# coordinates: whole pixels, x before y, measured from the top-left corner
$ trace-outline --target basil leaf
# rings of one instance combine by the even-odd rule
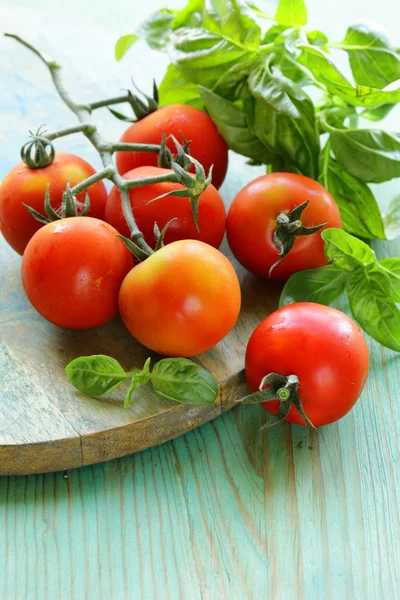
[[[323,49],[325,48],[329,41],[326,35],[322,32],[318,30],[307,31],[306,34],[307,40],[310,45],[312,45],[320,47]]]
[[[203,16],[205,9],[205,0],[189,0],[188,4],[181,10],[177,13],[174,19],[171,24],[173,30],[186,26],[191,27],[198,27],[202,25],[203,21]]]
[[[125,372],[119,363],[114,359],[105,355],[92,355],[94,356],[80,357],[75,359],[66,366],[65,372],[70,382],[81,392],[91,396],[101,396],[112,391],[116,387],[123,381],[132,375]]]
[[[392,299],[396,302],[400,302],[400,258],[386,258],[378,261],[378,265],[379,265],[384,269],[390,280],[392,290],[391,295]]]
[[[372,107],[376,107],[383,104],[395,104],[400,102],[400,81],[396,82],[382,90],[367,86],[355,85],[350,81],[341,69],[330,56],[319,47],[302,44],[297,45],[303,51],[298,58],[298,61],[310,70],[316,79],[326,86],[330,93],[338,96],[343,99],[348,103],[355,106]]]
[[[386,236],[389,241],[395,238],[400,235],[400,195],[394,198],[390,203],[388,211],[384,217],[384,224]]]
[[[203,108],[203,103],[200,96],[198,86],[185,80],[179,71],[174,65],[170,64],[158,89],[159,97],[159,105],[164,106],[170,104],[189,104],[198,108]]]
[[[347,275],[343,270],[334,265],[327,265],[327,266],[315,269],[300,271],[292,275],[286,283],[281,294],[279,306],[282,306],[299,302],[313,302],[321,304],[329,305],[341,295],[345,289]]]
[[[250,130],[247,122],[246,115],[242,110],[227,100],[200,86],[200,90],[203,101],[206,108],[221,134],[226,141],[230,149],[254,160],[268,164],[272,157],[266,148],[256,136]]]
[[[218,80],[228,69],[239,61],[251,58],[252,54],[246,50],[234,44],[230,41],[203,28],[190,28],[184,27],[175,31],[171,36],[168,50],[171,61],[178,69],[186,80],[211,88],[215,85]]]
[[[386,33],[380,26],[372,23],[358,23],[349,27],[341,44],[336,45],[348,53],[350,64],[355,81],[359,84],[370,87],[383,88],[390,83],[400,78],[400,55],[395,48],[390,42]]]
[[[371,264],[375,263],[375,253],[368,245],[340,229],[336,228],[330,228],[322,231],[321,236],[325,242],[325,257],[336,266],[345,271],[351,272],[360,267],[364,267]]]
[[[396,351],[400,352],[400,311],[391,297],[391,283],[389,277],[379,265],[372,264],[365,268],[356,269],[349,274],[347,288],[350,306],[354,318],[367,333],[381,344]]]
[[[177,13],[168,9],[161,9],[148,17],[145,21],[141,22],[132,34],[122,36],[117,42],[115,49],[115,55],[117,60],[121,60],[131,46],[139,39],[145,40],[152,49],[162,49],[165,47],[172,29],[171,25]]]
[[[248,50],[257,50],[260,44],[261,32],[259,25],[253,19],[250,15],[250,11],[246,14],[248,8],[238,0],[211,0],[212,10],[208,10],[204,12],[203,26],[210,31],[215,33],[232,42],[236,45]]]
[[[350,174],[347,170],[334,160],[330,154],[330,148],[329,143],[321,154],[320,173],[319,181],[332,195],[338,205],[340,212],[344,229],[351,234],[368,239],[386,239],[382,217],[376,200],[372,192],[364,182]]]
[[[277,23],[282,25],[291,26],[306,25],[307,21],[307,10],[305,4],[303,0],[280,0],[277,9],[275,16]]]
[[[266,31],[262,40],[262,44],[269,44],[275,42],[278,37],[287,29],[287,27],[283,25],[274,24]]]
[[[213,90],[214,93],[230,101],[236,101],[248,95],[248,76],[254,64],[254,58],[246,61],[242,61],[232,66],[226,71],[222,75],[216,83]]]
[[[180,358],[166,358],[156,363],[151,374],[151,380],[154,390],[159,394],[167,398],[181,403],[196,404],[210,404],[214,402],[218,394],[218,386],[214,377],[206,370],[202,367],[188,359]]]
[[[263,143],[274,154],[280,156],[293,166],[294,170],[315,179],[318,177],[320,145],[315,118],[314,107],[310,99],[306,96],[303,101],[292,96],[292,101],[301,116],[299,120],[271,110],[263,100],[256,100],[252,110],[247,112],[252,130]]]
[[[336,130],[331,133],[331,146],[336,158],[348,172],[366,182],[377,183],[386,181],[400,176],[400,134],[373,129],[347,130]]]
[[[360,115],[362,118],[367,119],[373,121],[377,121],[381,120],[386,117],[389,113],[394,107],[394,104],[383,104],[375,108],[367,109],[361,112]]]

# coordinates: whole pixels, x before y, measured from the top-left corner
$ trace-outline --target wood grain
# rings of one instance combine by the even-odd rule
[[[264,410],[257,406],[238,407],[205,425],[174,440],[128,457],[63,473],[0,478],[0,599],[397,600],[400,596],[400,366],[397,354],[382,349],[370,339],[371,373],[361,400],[344,420],[314,432],[286,424],[260,437],[258,431],[264,420]],[[84,91],[85,85],[79,77],[79,57],[81,47],[91,65],[100,60],[103,73],[122,68],[124,75],[138,74],[138,81],[150,81],[152,54],[141,80],[139,60],[116,67],[112,55],[114,39],[126,29],[126,7],[114,0],[116,21],[120,9],[118,32],[86,35],[85,27],[45,13],[0,11],[4,29],[17,28],[23,34],[36,32],[49,51],[57,45],[64,45],[73,30],[80,44],[70,44],[66,50],[71,65],[78,64],[71,81]],[[340,0],[329,8],[325,3],[307,2],[313,25],[332,32],[331,39],[342,40],[345,24],[357,21],[362,15],[387,25],[394,38],[398,30],[397,2],[379,3]],[[23,89],[28,95],[34,123],[41,124],[38,96],[44,104],[53,100],[47,81],[39,68],[25,75]],[[3,97],[10,98],[6,113],[16,115],[11,121],[21,139],[32,120],[20,112],[21,103],[15,101],[15,79],[9,68],[1,67]],[[397,193],[397,182],[383,186],[380,199],[384,206]],[[16,159],[0,144],[0,163],[3,174]],[[229,177],[233,189],[240,185],[240,163],[231,162]],[[52,127],[68,123],[66,116],[54,109]],[[118,70],[110,89],[123,86],[122,71]],[[391,245],[390,254],[400,256],[399,243]],[[150,3],[137,6],[140,15],[148,12]],[[26,65],[26,56],[18,55],[18,69]],[[40,92],[28,83],[35,77],[41,86]],[[159,8],[165,4],[152,0],[152,7]],[[86,3],[76,2],[83,14]],[[11,409],[19,415],[18,403]],[[105,20],[105,3],[100,12]],[[88,147],[83,148],[92,163]]]

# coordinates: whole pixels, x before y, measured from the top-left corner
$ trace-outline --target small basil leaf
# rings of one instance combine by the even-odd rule
[[[177,13],[171,25],[173,30],[186,26],[191,27],[198,27],[202,25],[205,6],[205,0],[190,0],[185,7]]]
[[[326,258],[336,266],[344,271],[351,272],[355,269],[375,263],[375,254],[371,248],[363,242],[340,229],[336,228],[330,228],[323,231],[321,235],[325,242],[325,252]]]
[[[315,269],[300,271],[292,275],[284,286],[280,299],[279,305],[282,306],[299,302],[313,302],[321,304],[329,305],[341,295],[345,289],[347,275],[343,270],[334,265],[327,265],[327,266]]]
[[[392,290],[391,295],[392,299],[396,302],[400,302],[400,258],[386,258],[378,261],[378,265],[379,265],[384,269],[390,280]]]
[[[214,377],[206,370],[202,367],[188,359],[180,358],[167,358],[160,361],[155,365],[151,374],[151,380],[154,390],[162,396],[180,403],[197,404],[210,404],[214,402],[218,394],[218,386]]]
[[[169,65],[166,73],[158,89],[159,97],[159,105],[164,106],[170,104],[189,104],[198,108],[203,108],[203,104],[199,92],[198,86],[185,80],[177,68],[173,64]]]
[[[65,371],[70,382],[81,392],[91,396],[101,396],[112,391],[116,387],[123,381],[132,375],[126,373],[119,363],[111,357],[104,355],[92,355],[94,356],[80,357],[75,359],[66,366]]]
[[[324,48],[329,41],[326,35],[322,32],[318,30],[307,31],[306,34],[307,40],[310,45],[312,45]]]
[[[138,35],[132,34],[126,34],[128,35],[121,36],[118,40],[115,47],[115,57],[117,61],[121,60],[126,53],[133,44],[140,39]]]
[[[386,236],[389,241],[395,238],[400,235],[400,196],[396,196],[390,203],[388,211],[384,217],[384,224]]]
[[[389,277],[379,265],[372,264],[365,268],[356,269],[349,274],[347,288],[351,311],[355,319],[368,334],[383,345],[396,351],[400,352],[400,311],[391,297],[391,283]]]
[[[161,9],[148,17],[145,21],[141,22],[132,34],[122,36],[117,42],[115,49],[115,55],[117,60],[121,60],[131,46],[139,39],[145,40],[152,49],[163,49],[168,41],[172,29],[171,24],[175,18],[177,12],[166,9]]]
[[[338,205],[341,215],[343,227],[348,233],[367,239],[386,239],[382,217],[376,200],[372,192],[364,182],[350,174],[347,170],[334,160],[330,154],[329,144],[321,154],[320,173],[319,181],[332,195]]]
[[[373,23],[358,23],[348,27],[345,37],[339,47],[348,53],[350,64],[355,81],[359,84],[369,87],[383,88],[390,83],[400,78],[400,55],[395,48],[390,42],[386,33],[380,26]]]
[[[331,146],[337,160],[348,172],[366,182],[377,183],[387,181],[400,176],[400,134],[372,129],[361,129],[357,130],[336,130],[331,133]]]
[[[366,109],[360,113],[360,117],[372,121],[377,121],[381,120],[386,117],[389,113],[394,107],[394,104],[383,104],[374,108]]]
[[[276,22],[281,25],[290,26],[306,25],[307,21],[307,10],[303,0],[280,0],[277,9],[275,16]]]
[[[250,131],[245,112],[227,100],[223,98],[203,87],[200,87],[201,95],[206,108],[217,127],[220,133],[226,141],[230,149],[238,153],[265,164],[269,163],[271,159],[271,155],[255,134]]]

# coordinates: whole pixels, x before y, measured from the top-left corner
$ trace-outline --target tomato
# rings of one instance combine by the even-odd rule
[[[279,253],[274,244],[274,232],[277,226],[276,218],[282,213],[286,215],[296,207],[309,200],[309,204],[301,216],[301,223],[305,228],[326,223],[326,227],[342,227],[339,209],[333,197],[317,182],[305,176],[289,173],[274,173],[259,177],[244,187],[235,197],[229,211],[227,221],[227,235],[231,250],[240,263],[251,272],[262,277],[268,277],[271,267],[279,260]],[[324,244],[320,231],[311,235],[297,236],[293,247],[281,262],[272,270],[271,279],[287,280],[293,272],[325,266],[328,262],[324,254]]]
[[[182,133],[189,143],[190,154],[202,164],[207,174],[213,164],[212,182],[216,188],[220,187],[225,177],[228,163],[228,150],[226,142],[219,133],[211,118],[203,111],[188,105],[173,104],[160,108],[142,119],[132,124],[125,132],[120,141],[127,143],[137,143],[160,144],[163,131],[167,137],[171,134],[180,142],[182,142]],[[135,152],[121,152],[116,153],[116,162],[118,170],[121,175],[137,167],[148,165],[157,166],[157,155],[153,153]],[[169,139],[166,144],[173,153],[176,149],[174,143]]]
[[[95,173],[94,169],[83,159],[73,154],[58,152],[53,162],[49,166],[38,169],[31,169],[22,162],[18,164],[7,174],[0,187],[0,229],[7,242],[17,252],[22,255],[28,242],[37,230],[44,225],[30,215],[22,203],[28,205],[44,215],[44,200],[47,184],[49,188],[52,208],[57,209],[61,206],[63,194],[68,180],[72,187]],[[96,218],[103,219],[107,195],[105,185],[101,180],[87,189],[91,200],[89,215]],[[78,201],[83,203],[85,199],[85,192],[81,192],[77,196]]]
[[[132,270],[123,281],[120,292],[119,305],[121,315],[129,331],[137,340],[150,349],[167,356],[192,356],[208,350],[217,343],[233,328],[240,310],[240,288],[238,279],[233,267],[226,257],[216,249],[202,242],[193,240],[184,240],[172,243],[162,248]]]
[[[107,223],[90,217],[72,217],[50,223],[41,228],[32,238],[28,244],[22,259],[22,279],[25,291],[34,308],[45,318],[54,324],[65,328],[81,330],[102,325],[115,317],[118,312],[118,294],[122,281],[133,265],[133,256],[117,236],[117,231]]]
[[[154,198],[171,191],[182,189],[182,184],[164,182],[166,183],[153,184],[130,190],[130,201],[138,227],[142,232],[147,243],[154,248],[155,244],[154,225],[156,221],[161,231],[172,218],[164,239],[164,244],[183,239],[197,239],[218,248],[221,243],[225,230],[225,223],[226,219],[225,208],[221,197],[213,185],[209,185],[200,196],[198,210],[199,232],[196,228],[191,208],[190,199],[186,197],[167,196],[151,203]],[[130,237],[130,231],[123,215],[119,189],[114,186],[109,195],[105,212],[105,220],[115,227],[123,236]],[[172,171],[150,166],[137,168],[122,176],[126,179],[135,179],[166,174]]]
[[[299,382],[298,389],[304,412],[314,426],[326,425],[343,417],[353,406],[361,394],[368,375],[369,359],[367,344],[358,326],[345,314],[333,308],[317,304],[304,302],[286,306],[269,315],[254,331],[247,346],[245,362],[246,378],[251,391],[257,391],[264,376],[273,373],[285,376],[296,375]],[[292,405],[285,420],[301,425],[305,424],[295,407]],[[263,404],[269,412],[276,414],[279,405],[278,401],[273,400]]]

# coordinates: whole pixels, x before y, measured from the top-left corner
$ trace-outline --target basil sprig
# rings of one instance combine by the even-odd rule
[[[330,42],[323,32],[307,28],[307,10],[304,0],[280,0],[275,15],[268,15],[251,1],[231,0],[188,0],[187,6],[180,11],[162,10],[152,15],[131,34],[123,36],[117,44],[116,53],[119,60],[139,37],[168,53],[171,62],[160,88],[160,103],[188,103],[207,110],[231,149],[249,158],[252,164],[267,164],[269,172],[280,170],[297,172],[319,180],[331,193],[338,203],[345,231],[366,239],[384,239],[398,232],[390,218],[384,227],[378,204],[368,184],[381,182],[400,177],[400,135],[375,129],[356,129],[359,116],[374,122],[383,119],[400,100],[400,51],[390,40],[382,28],[370,23],[358,23],[349,26],[341,42]],[[330,48],[341,49],[349,59],[352,76],[348,76],[330,55]],[[319,141],[321,134],[328,138],[323,144]]]
[[[290,277],[283,290],[280,300],[280,306],[305,301],[329,305],[346,291],[352,315],[364,331],[383,345],[400,353],[400,311],[396,304],[400,299],[400,258],[388,258],[377,260],[374,252],[368,245],[339,229],[332,228],[321,232],[325,243],[325,252],[330,264],[322,268],[302,271],[296,273]]]
[[[134,369],[126,372],[115,358],[104,355],[96,355],[92,356],[83,356],[75,359],[66,366],[65,371],[71,384],[81,392],[93,397],[99,397],[109,393],[124,381],[131,380],[130,386],[125,398],[124,406],[129,408],[134,390],[140,386],[151,382],[155,392],[164,397],[180,403],[195,404],[212,404],[218,396],[218,385],[214,377],[206,369],[186,358],[166,358],[158,361],[150,372],[150,357],[146,360],[143,369]]]

